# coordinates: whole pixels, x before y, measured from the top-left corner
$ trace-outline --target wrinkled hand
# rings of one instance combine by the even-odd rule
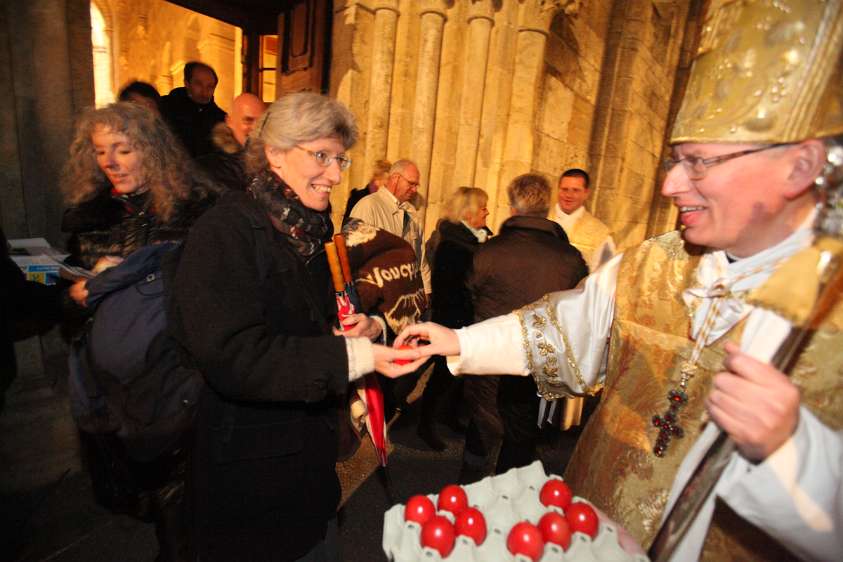
[[[381,345],[375,344],[373,349],[375,364],[375,370],[389,378],[396,378],[414,372],[426,361],[427,357],[422,355],[417,348],[400,350]],[[400,365],[393,362],[397,359],[404,360],[409,360],[410,362]]]
[[[86,287],[87,280],[83,279],[74,283],[69,289],[69,296],[79,305],[85,307],[87,306],[87,298],[89,293]]]
[[[96,274],[98,274],[110,268],[120,264],[124,259],[118,256],[112,256],[108,255],[102,257],[98,259],[91,271]]]
[[[606,514],[592,504],[593,508],[597,514],[601,524],[608,524],[615,528],[617,532],[618,543],[625,552],[633,556],[639,554],[646,555],[646,553],[637,541],[626,529],[606,515]]]
[[[422,356],[440,355],[451,356],[460,354],[460,346],[458,337],[455,331],[435,323],[426,322],[424,323],[411,325],[403,329],[393,344],[396,348],[422,339],[430,343],[418,348]]]
[[[346,328],[344,332],[334,327],[334,335],[342,335],[348,337],[364,337],[373,340],[381,334],[381,326],[379,322],[364,314],[352,314],[344,319],[342,323]]]
[[[738,346],[730,342],[725,345],[727,356],[723,364],[727,370],[716,374],[713,379],[712,391],[706,400],[706,408],[713,421],[734,440],[742,455],[752,461],[763,461],[789,439],[797,427],[799,418],[800,392],[787,376],[770,365],[759,361],[740,351]]]

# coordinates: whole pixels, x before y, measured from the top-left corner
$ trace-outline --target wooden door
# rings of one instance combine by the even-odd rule
[[[328,73],[332,7],[332,0],[298,0],[283,9],[278,19],[279,57],[276,72],[276,96],[298,91],[310,91],[328,93]]]

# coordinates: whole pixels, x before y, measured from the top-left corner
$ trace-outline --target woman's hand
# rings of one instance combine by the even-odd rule
[[[460,346],[459,339],[455,331],[435,323],[426,322],[424,323],[411,325],[405,328],[397,338],[393,344],[395,348],[421,340],[425,340],[430,344],[417,347],[422,356],[440,355],[447,356],[460,355]]]
[[[123,258],[116,256],[107,255],[102,257],[98,259],[91,271],[97,275],[105,270],[120,264],[123,260]]]
[[[381,334],[382,329],[380,323],[372,318],[364,314],[352,314],[344,319],[342,323],[346,328],[345,332],[334,327],[334,335],[342,335],[348,337],[364,337],[373,340]]]
[[[396,378],[414,372],[427,360],[427,356],[422,355],[419,350],[421,348],[413,348],[400,350],[377,344],[374,344],[373,349],[375,364],[375,370],[390,378]],[[395,360],[401,360],[402,364],[396,363]]]
[[[727,356],[723,366],[728,370],[715,374],[712,389],[706,400],[706,408],[713,421],[733,439],[742,455],[752,461],[763,461],[789,439],[796,429],[799,419],[800,392],[787,376],[770,365],[759,361],[740,351],[738,346],[730,342],[725,345]]]
[[[69,296],[79,305],[84,307],[88,306],[86,302],[89,293],[86,287],[87,280],[83,279],[74,283],[69,289]]]

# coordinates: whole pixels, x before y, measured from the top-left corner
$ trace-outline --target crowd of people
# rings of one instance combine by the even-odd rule
[[[584,168],[560,169],[555,205],[546,176],[527,173],[505,186],[510,213],[494,234],[487,223],[489,196],[481,187],[460,186],[450,196],[435,230],[425,239],[420,210],[422,173],[411,159],[373,162],[370,182],[349,194],[343,228],[363,307],[338,322],[336,292],[324,246],[334,235],[329,198],[348,167],[358,132],[353,114],[339,101],[314,93],[287,94],[268,106],[253,94],[241,94],[226,115],[212,100],[218,76],[200,61],[185,65],[185,86],[161,97],[151,85],[135,82],[121,92],[119,102],[81,116],[71,148],[63,188],[68,207],[62,222],[72,261],[96,274],[118,266],[138,249],[176,240],[182,247],[172,280],[167,329],[204,382],[194,424],[167,453],[148,461],[122,457],[144,500],[134,514],[155,521],[161,560],[337,560],[338,445],[356,383],[377,371],[393,410],[405,407],[403,393],[389,380],[429,371],[420,404],[418,434],[433,451],[446,448],[436,426],[445,423],[466,436],[459,481],[464,484],[532,462],[541,428],[585,425],[564,478],[633,539],[630,551],[649,546],[711,443],[724,431],[737,448],[673,556],[673,560],[836,559],[843,550],[841,339],[842,305],[835,304],[810,326],[816,336],[792,365],[776,363],[777,352],[811,307],[793,294],[817,290],[817,266],[829,260],[812,247],[818,215],[826,229],[838,224],[840,208],[821,208],[843,167],[843,122],[839,110],[840,33],[829,50],[788,71],[816,86],[815,103],[798,106],[783,92],[756,95],[757,110],[791,111],[790,119],[722,123],[703,98],[707,69],[720,68],[728,54],[715,47],[701,53],[672,133],[661,193],[677,205],[681,228],[619,252],[611,230],[585,208],[592,180]],[[115,436],[82,435],[95,483],[121,443]],[[89,309],[87,279],[68,286],[65,316],[85,319]],[[724,6],[746,25],[771,16],[754,7]],[[42,295],[46,320],[56,321],[59,294]],[[769,42],[742,47],[779,52],[780,45]],[[739,103],[724,89],[722,103]],[[833,41],[819,31],[813,41]]]

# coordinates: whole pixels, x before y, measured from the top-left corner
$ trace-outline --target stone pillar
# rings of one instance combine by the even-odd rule
[[[12,2],[2,5],[3,18],[0,22],[0,43],[3,53],[0,57],[0,83],[5,94],[2,101],[3,154],[11,158],[0,161],[0,179],[6,179],[0,187],[0,204],[6,234],[11,238],[30,236],[46,237],[54,246],[64,244],[60,226],[64,204],[59,189],[62,168],[67,158],[76,118],[83,108],[94,106],[93,69],[90,18],[90,4],[84,0],[34,0],[27,2]]]
[[[368,179],[365,174],[367,163],[366,151],[368,127],[367,115],[371,83],[371,60],[372,54],[371,37],[374,24],[374,12],[370,2],[358,0],[335,0],[334,4],[329,88],[329,95],[344,103],[354,114],[361,132],[361,139],[349,152],[353,162],[349,170],[344,173],[341,183],[333,188],[331,197],[332,215],[335,227],[339,229],[348,196],[352,188],[360,186]]]
[[[648,235],[672,229],[670,205],[657,218],[659,225],[652,229],[650,213],[654,209],[660,209],[663,204],[656,202],[659,198],[658,166],[669,117],[674,111],[667,101],[678,93],[673,87],[686,26],[682,24],[692,3],[699,10],[701,2],[661,2],[654,4],[649,0],[629,0],[611,13],[606,51],[589,152],[592,168],[591,210],[613,230],[615,242],[621,250],[639,243]],[[663,33],[666,40],[656,42],[656,33]]]
[[[563,3],[559,1],[527,0],[521,4],[519,14],[519,25],[516,42],[514,74],[512,78],[514,86],[510,102],[508,124],[507,122],[502,165],[497,201],[492,212],[496,225],[507,217],[509,208],[505,187],[514,177],[530,171],[532,167],[536,108],[538,104],[538,92],[544,70],[544,55],[549,27],[554,15]]]
[[[369,98],[368,125],[366,132],[365,156],[366,160],[363,166],[368,176],[373,162],[386,157],[389,126],[389,112],[390,108],[395,55],[395,45],[398,15],[397,0],[379,0],[374,7],[374,21]]]
[[[456,166],[454,172],[454,187],[465,185],[474,185],[482,110],[484,96],[491,31],[494,24],[492,0],[479,0],[471,2],[467,19],[468,28],[466,46],[466,57],[460,105],[456,155]]]
[[[419,167],[421,185],[419,191],[422,198],[427,202],[432,152],[435,117],[440,65],[440,58],[444,25],[446,18],[446,4],[444,0],[425,0],[419,12],[420,22],[418,61],[415,94],[415,104],[412,125],[412,134],[411,157]],[[426,203],[420,209],[420,223],[425,224]]]

